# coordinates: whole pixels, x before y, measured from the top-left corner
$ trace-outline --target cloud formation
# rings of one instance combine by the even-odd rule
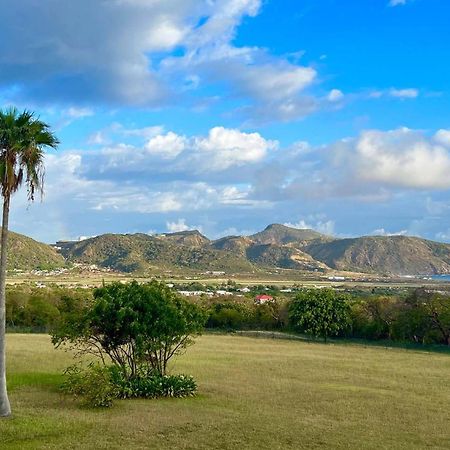
[[[243,112],[252,116],[264,116],[268,105],[273,112],[270,119],[288,120],[309,114],[316,109],[314,98],[303,94],[316,80],[317,74],[314,68],[290,63],[286,58],[271,56],[267,50],[259,47],[238,47],[233,42],[240,24],[245,17],[254,17],[261,11],[262,0],[224,0],[219,2],[207,0],[112,0],[107,2],[77,1],[68,6],[65,2],[44,0],[37,6],[33,0],[15,2],[0,0],[3,25],[0,30],[0,92],[7,101],[25,101],[38,103],[126,105],[148,107],[158,107],[186,100],[189,91],[197,91],[212,85],[225,91],[227,96],[241,98]]]
[[[124,223],[145,223],[137,228],[125,228],[124,232],[155,229],[154,223],[147,223],[146,217],[160,217],[160,224],[156,229],[181,230],[195,223],[209,235],[218,236],[221,230],[230,229],[254,216],[251,228],[257,230],[268,223],[278,221],[299,228],[314,228],[329,235],[348,231],[340,229],[336,217],[343,214],[355,215],[360,211],[374,211],[377,227],[376,234],[392,234],[385,230],[407,230],[409,234],[420,233],[426,225],[418,219],[411,225],[379,221],[377,209],[404,203],[406,198],[422,198],[421,213],[430,218],[449,215],[450,208],[445,197],[439,198],[440,193],[446,193],[450,188],[450,143],[448,130],[439,130],[432,134],[406,128],[401,128],[388,131],[368,130],[355,137],[316,147],[303,141],[284,147],[258,133],[214,126],[206,135],[185,136],[153,126],[131,129],[114,124],[116,142],[87,151],[73,150],[47,154],[47,193],[44,204],[29,208],[24,194],[14,200],[13,227],[20,231],[23,214],[33,214],[33,223],[44,223],[49,218],[56,223],[48,233],[58,233],[54,238],[75,237],[71,229],[81,220],[81,234],[89,235],[104,232],[121,217]],[[88,216],[91,220],[88,226],[83,219]],[[142,144],[130,143],[138,139]],[[374,226],[364,231],[369,234]]]

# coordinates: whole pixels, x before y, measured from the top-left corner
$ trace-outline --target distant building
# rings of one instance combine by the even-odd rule
[[[268,295],[259,295],[255,297],[255,303],[260,305],[263,304],[270,302],[274,302],[274,298],[272,296]]]
[[[247,293],[251,292],[251,289],[247,287],[245,287],[237,290],[240,292]]]
[[[205,295],[206,296],[210,297],[214,294],[212,292],[198,291],[182,291],[180,290],[177,292],[181,295],[188,297],[200,297]]]

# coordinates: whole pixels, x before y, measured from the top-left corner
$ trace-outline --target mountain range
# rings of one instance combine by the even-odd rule
[[[9,249],[9,269],[27,270],[48,267],[57,267],[74,263],[91,264],[127,273],[148,274],[157,269],[169,270],[186,268],[198,270],[221,271],[228,273],[249,273],[277,268],[311,272],[325,272],[331,269],[347,271],[391,275],[426,275],[450,273],[450,244],[436,242],[410,236],[367,236],[343,239],[325,235],[313,230],[293,228],[273,223],[260,232],[249,236],[230,236],[212,241],[198,231],[186,231],[175,233],[154,235],[142,234],[106,234],[80,241],[61,241],[53,246],[39,243],[27,237],[11,233]]]

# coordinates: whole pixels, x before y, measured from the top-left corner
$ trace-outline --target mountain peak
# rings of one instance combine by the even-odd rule
[[[312,229],[299,229],[276,223],[269,225],[262,231],[249,237],[256,242],[262,244],[273,244],[282,245],[294,242],[302,242],[320,239],[321,240],[328,240],[332,239]]]
[[[211,241],[198,230],[185,230],[187,231],[182,231],[160,235],[165,239],[167,239],[176,242],[177,244],[181,244],[193,246],[200,246],[208,243]]]

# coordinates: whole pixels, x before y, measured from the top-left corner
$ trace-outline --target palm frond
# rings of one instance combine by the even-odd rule
[[[18,190],[25,179],[29,200],[34,200],[36,191],[43,192],[44,168],[44,148],[51,148],[56,149],[59,143],[58,139],[51,131],[49,125],[37,118],[33,112],[26,110],[20,113],[16,108],[12,107],[5,110],[0,110],[0,184],[3,196],[10,195]]]

